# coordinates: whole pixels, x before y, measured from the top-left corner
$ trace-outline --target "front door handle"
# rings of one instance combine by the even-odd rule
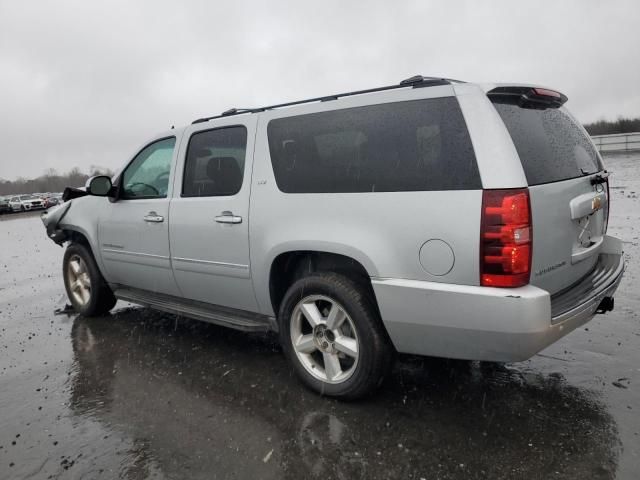
[[[159,215],[154,211],[150,211],[147,215],[143,217],[144,221],[149,222],[156,223],[160,223],[164,221],[164,217],[160,215]]]
[[[238,224],[242,223],[242,217],[234,215],[231,211],[223,211],[220,215],[215,217],[215,221],[218,223],[229,224]]]

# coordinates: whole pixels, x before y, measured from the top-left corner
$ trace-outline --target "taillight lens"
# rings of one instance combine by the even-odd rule
[[[531,250],[532,236],[530,203],[528,189],[493,190],[484,190],[482,206],[480,263],[481,285],[497,287],[519,287],[529,283],[531,263]]]

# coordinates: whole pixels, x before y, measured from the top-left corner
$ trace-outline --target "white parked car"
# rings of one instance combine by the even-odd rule
[[[58,243],[68,242],[63,267],[65,285],[72,304],[82,315],[101,315],[113,308],[117,298],[238,329],[279,331],[284,352],[304,383],[321,394],[353,399],[374,390],[389,372],[394,352],[500,362],[525,360],[595,316],[614,308],[613,296],[624,272],[621,242],[606,234],[609,209],[608,174],[588,135],[563,106],[568,98],[553,90],[530,85],[483,85],[415,76],[397,85],[249,110],[233,110],[151,138],[114,178],[95,176],[82,196],[51,210],[43,219],[50,237]]]
[[[39,197],[32,195],[18,195],[10,198],[9,202],[13,212],[27,211],[46,208],[45,207],[43,200]]]

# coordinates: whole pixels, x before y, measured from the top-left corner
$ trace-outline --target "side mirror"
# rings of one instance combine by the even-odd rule
[[[110,177],[106,176],[95,176],[89,180],[87,187],[87,191],[90,195],[99,196],[109,196],[112,190],[113,185]]]

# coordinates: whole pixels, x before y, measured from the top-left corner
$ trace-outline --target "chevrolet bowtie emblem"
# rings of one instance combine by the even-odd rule
[[[595,211],[599,210],[601,207],[602,202],[600,197],[599,196],[592,198],[592,210]]]

